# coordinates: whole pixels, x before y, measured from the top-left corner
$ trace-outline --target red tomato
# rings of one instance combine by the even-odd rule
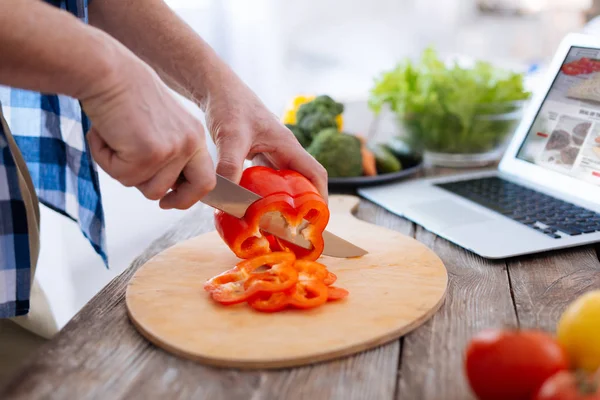
[[[471,388],[480,400],[530,400],[547,378],[559,371],[569,368],[568,357],[563,348],[549,335],[543,332],[534,330],[487,329],[480,332],[472,338],[467,347],[465,354],[465,371]]]
[[[600,400],[600,388],[599,390],[600,381],[598,378],[585,373],[581,374],[574,373],[570,371],[561,371],[547,379],[533,399],[534,400]]]

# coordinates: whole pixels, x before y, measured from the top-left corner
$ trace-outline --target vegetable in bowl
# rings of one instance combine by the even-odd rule
[[[337,131],[334,127],[320,131],[307,150],[328,172],[328,176],[333,178],[342,177],[362,176],[363,172],[361,149],[361,143],[359,139],[352,135]]]
[[[419,164],[409,155],[391,151],[392,142],[384,144],[378,143],[368,143],[366,139],[358,133],[348,132],[342,129],[343,123],[342,116],[344,109],[344,105],[326,94],[317,96],[297,96],[293,101],[291,107],[286,110],[282,119],[286,126],[294,135],[303,148],[325,167],[330,178],[344,178],[369,177],[394,173],[403,170],[405,162],[409,167],[413,164]]]
[[[522,74],[498,68],[487,62],[477,61],[472,68],[461,67],[457,63],[447,64],[440,60],[433,48],[427,48],[417,62],[406,59],[390,70],[382,73],[376,80],[370,93],[369,106],[375,113],[379,113],[386,104],[395,115],[406,134],[406,139],[412,147],[426,151],[445,153],[478,153],[490,151],[502,143],[518,121],[523,102],[531,95],[524,87]]]

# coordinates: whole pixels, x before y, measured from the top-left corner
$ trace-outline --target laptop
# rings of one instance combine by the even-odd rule
[[[397,182],[379,186],[358,188],[359,195],[480,256],[491,259],[498,259],[600,242],[600,39],[581,34],[569,34],[561,42],[538,91],[532,97],[497,168],[442,177],[426,178]]]

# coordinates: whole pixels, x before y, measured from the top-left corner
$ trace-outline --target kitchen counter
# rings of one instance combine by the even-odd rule
[[[463,373],[463,350],[471,336],[485,327],[510,325],[554,331],[557,320],[567,305],[586,290],[600,287],[600,265],[598,249],[591,246],[500,261],[484,260],[411,223],[363,200],[356,213],[359,218],[413,236],[436,252],[448,268],[449,284],[446,300],[438,312],[426,323],[401,339],[357,355],[301,368],[272,371],[245,371],[208,367],[176,357],[152,345],[136,332],[126,314],[125,299],[126,285],[138,267],[160,251],[180,241],[214,229],[211,210],[201,205],[194,208],[180,222],[151,245],[133,264],[92,299],[66,326],[63,331],[39,350],[0,392],[2,400],[19,399],[264,399],[467,399],[472,397]],[[448,171],[428,169],[423,175],[442,174]]]

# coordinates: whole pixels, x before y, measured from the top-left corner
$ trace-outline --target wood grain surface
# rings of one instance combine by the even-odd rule
[[[366,201],[361,201],[356,214],[358,218],[414,237],[436,252],[448,268],[449,282],[446,300],[440,309],[428,322],[399,340],[353,356],[309,366],[272,371],[247,371],[209,367],[174,356],[150,344],[139,335],[127,318],[124,296],[127,283],[140,265],[164,249],[189,238],[213,229],[210,208],[197,206],[138,258],[131,267],[94,297],[57,336],[28,361],[6,386],[0,389],[0,399],[228,399],[289,399],[293,400],[348,399],[416,399],[473,399],[464,379],[462,357],[469,335],[481,328],[509,324],[553,330],[561,310],[581,293],[600,286],[600,265],[597,248],[590,246],[494,262],[484,260]],[[458,172],[428,168],[423,175],[428,176]]]
[[[233,306],[222,306],[211,300],[202,287],[205,281],[233,267],[238,260],[216,232],[207,233],[177,244],[154,257],[138,270],[128,286],[126,297],[128,312],[136,328],[154,344],[172,353],[210,365],[251,369],[276,368],[298,366],[336,358],[363,351],[395,339],[418,327],[435,313],[443,301],[448,281],[446,270],[440,258],[432,251],[414,238],[359,220],[351,214],[360,201],[356,196],[330,196],[329,205],[331,213],[329,231],[367,250],[368,254],[358,258],[335,258],[322,256],[319,260],[338,276],[335,284],[348,290],[351,294],[341,301],[331,302],[310,310],[287,310],[273,314],[256,312],[245,303]]]

